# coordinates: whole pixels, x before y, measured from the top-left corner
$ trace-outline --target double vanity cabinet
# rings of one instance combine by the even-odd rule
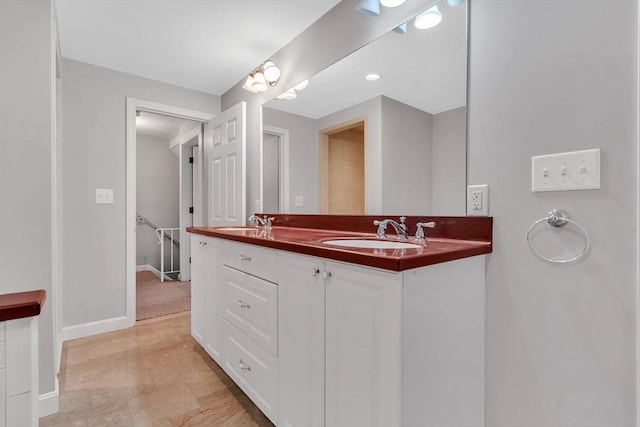
[[[192,228],[192,335],[274,424],[284,427],[415,426],[480,426],[484,424],[484,256],[473,256],[401,271],[378,268],[375,262],[406,257],[406,251],[339,248],[335,250],[309,241],[310,230],[303,230],[305,244],[292,243],[290,237],[297,231],[276,229],[268,235],[255,230]],[[366,266],[340,260],[371,256],[373,261]],[[444,250],[433,242],[435,253]]]

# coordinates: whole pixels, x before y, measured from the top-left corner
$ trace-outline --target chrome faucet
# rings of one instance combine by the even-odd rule
[[[427,242],[427,240],[424,233],[424,228],[435,228],[436,223],[432,221],[433,222],[429,222],[423,223],[424,222],[419,222],[415,225],[417,226],[415,237],[417,242]]]
[[[273,217],[268,217],[265,214],[262,218],[258,216],[254,215],[253,215],[248,218],[248,219],[253,225],[258,226],[262,225],[265,229],[270,230],[272,227],[272,221],[276,219]]]
[[[405,223],[407,217],[401,216],[399,223],[392,219],[378,220],[374,220],[373,224],[378,226],[377,233],[377,238],[386,238],[386,228],[389,224],[393,226],[399,239],[404,240],[408,240],[407,231],[407,227]]]

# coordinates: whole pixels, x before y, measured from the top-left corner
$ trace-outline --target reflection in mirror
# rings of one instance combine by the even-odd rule
[[[284,100],[274,99],[263,106],[263,126],[284,129],[288,132],[288,161],[279,161],[279,173],[266,175],[266,171],[274,166],[263,167],[263,193],[264,211],[277,212],[267,207],[277,207],[280,213],[452,215],[465,215],[466,171],[466,135],[467,39],[466,6],[450,7],[444,2],[439,5],[443,20],[436,27],[419,30],[409,21],[407,34],[390,32],[322,71],[310,79],[307,87],[296,91],[296,98]],[[284,171],[289,175],[287,191],[275,192],[266,189],[285,187],[276,180],[282,180]],[[263,158],[283,158],[283,153],[266,153],[269,149],[266,143],[263,147]],[[372,72],[381,76],[377,81],[364,78]],[[278,151],[278,144],[267,143]]]

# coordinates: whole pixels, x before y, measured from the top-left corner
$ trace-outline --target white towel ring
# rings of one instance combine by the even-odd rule
[[[545,261],[555,264],[565,264],[575,262],[584,256],[588,251],[590,247],[590,238],[588,233],[585,228],[573,220],[569,218],[569,214],[565,211],[561,209],[552,209],[547,216],[535,221],[529,228],[527,234],[527,241],[534,254]],[[562,227],[569,223],[575,226],[584,235],[585,243],[582,251],[572,258],[564,259],[555,259],[547,257],[542,254],[536,249],[531,240],[531,232],[537,225],[545,221],[550,225],[554,227]]]

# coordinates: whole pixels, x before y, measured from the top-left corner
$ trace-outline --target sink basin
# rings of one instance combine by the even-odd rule
[[[382,240],[360,239],[335,239],[333,240],[328,240],[323,242],[323,244],[345,247],[379,249],[403,249],[422,248],[422,246],[415,244],[406,242]]]

